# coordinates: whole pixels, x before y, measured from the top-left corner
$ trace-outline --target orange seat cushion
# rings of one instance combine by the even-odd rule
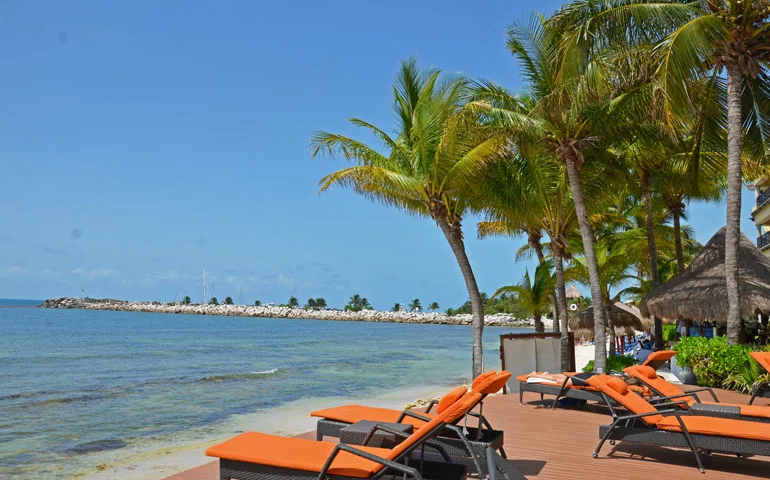
[[[351,424],[364,420],[387,423],[396,423],[402,412],[398,410],[366,406],[358,405],[345,405],[311,412],[311,416],[323,418]],[[422,427],[426,422],[413,417],[405,416],[401,423],[410,424],[417,428]],[[432,419],[435,415],[420,413],[418,414]]]
[[[742,416],[746,416],[764,418],[770,418],[770,406],[748,405],[739,405],[740,409],[740,413]]]
[[[770,352],[751,352],[750,354],[752,358],[765,368],[769,374],[770,372]]]
[[[644,414],[657,412],[656,408],[640,396],[628,388],[623,393],[614,380],[618,378],[603,374],[600,375],[594,375],[586,380],[589,384],[614,400],[630,411],[635,414]],[[654,425],[663,419],[663,415],[651,415],[646,417],[642,417],[641,420],[649,424]],[[611,381],[615,386],[610,385]]]
[[[480,384],[497,373],[496,371],[489,371],[481,374],[474,379],[471,385],[471,390],[476,391],[479,384]]]
[[[443,413],[446,409],[452,405],[464,396],[468,389],[464,386],[460,386],[450,391],[441,398],[436,407],[436,412],[439,414]]]
[[[770,428],[764,423],[703,416],[681,416],[687,430],[692,434],[698,434],[731,437],[764,441],[770,441]],[[670,416],[663,419],[657,423],[657,427],[662,430],[678,432],[682,431],[681,427],[676,417]]]
[[[629,375],[640,380],[649,385],[655,390],[664,396],[669,397],[675,397],[686,393],[682,389],[670,383],[656,373],[651,367],[638,365],[625,368],[624,372]],[[684,402],[691,405],[696,402],[692,396],[674,398],[673,401]]]
[[[319,473],[335,447],[335,443],[278,436],[254,432],[246,432],[206,450],[206,455],[223,459]],[[382,465],[347,452],[340,452],[329,469],[329,474],[359,478],[368,478],[383,468]],[[385,458],[391,453],[389,449],[356,446],[357,449]]]
[[[645,361],[642,365],[647,366],[654,363],[657,364],[661,364],[669,360],[675,356],[676,352],[672,350],[660,350],[649,354]]]

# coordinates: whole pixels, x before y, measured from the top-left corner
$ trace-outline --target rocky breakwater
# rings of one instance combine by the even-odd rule
[[[329,309],[308,309],[272,306],[212,305],[148,302],[135,302],[107,299],[71,298],[65,297],[47,300],[39,307],[46,308],[80,309],[141,312],[253,317],[270,318],[329,320],[346,321],[383,322],[425,324],[470,325],[472,317],[468,314],[446,315],[445,313],[365,310],[355,312]],[[485,325],[492,326],[529,327],[534,325],[534,319],[517,319],[507,314],[485,315]]]

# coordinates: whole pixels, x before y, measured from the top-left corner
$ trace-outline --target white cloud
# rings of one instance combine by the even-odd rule
[[[89,269],[81,267],[78,267],[73,269],[70,273],[77,276],[81,277],[90,278],[101,278],[117,276],[121,273],[119,271],[107,268],[93,268]]]

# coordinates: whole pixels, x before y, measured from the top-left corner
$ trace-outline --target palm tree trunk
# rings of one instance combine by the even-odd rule
[[[441,218],[436,221],[444,234],[455,256],[464,278],[471,302],[473,339],[473,378],[475,378],[483,372],[483,346],[482,339],[484,324],[484,313],[482,300],[476,280],[465,249],[460,222],[450,225],[445,219]]]
[[[655,243],[654,220],[651,202],[650,183],[650,173],[646,170],[642,175],[642,192],[645,215],[645,222],[648,250],[648,256],[651,282],[653,289],[659,285],[659,280],[657,252]],[[659,317],[654,317],[654,341],[655,349],[659,350],[663,348],[663,340],[662,321]]]
[[[730,64],[727,68],[727,90],[728,110],[727,114],[728,140],[728,168],[727,212],[725,236],[725,271],[728,306],[727,325],[727,337],[730,344],[741,343],[742,323],[740,307],[741,303],[739,287],[739,255],[742,175],[741,153],[742,145],[742,121],[741,100],[742,78],[738,65]]]
[[[600,282],[597,259],[595,254],[593,234],[588,218],[577,166],[574,159],[566,158],[566,163],[569,181],[575,205],[577,218],[579,223],[591,288],[592,299],[600,305],[603,297]],[[606,344],[605,317],[602,307],[594,310],[595,348],[595,368],[606,369]]]
[[[534,250],[539,263],[542,264],[545,260],[543,249],[539,239],[532,235],[528,235],[528,242]],[[559,327],[558,318],[559,312],[555,294],[551,293],[550,297],[552,305],[553,324],[552,328],[554,332],[559,332]]]
[[[681,204],[671,208],[670,206],[670,211],[672,212],[673,220],[675,243],[675,247],[678,271],[676,276],[683,275],[685,268],[682,243],[681,234],[681,228],[680,221],[682,212],[681,211]]]
[[[542,321],[542,312],[538,311],[534,311],[533,313],[535,324],[535,332],[538,333],[544,333],[544,325]]]
[[[561,334],[560,341],[561,372],[570,371],[570,358],[568,334],[568,312],[566,296],[566,289],[563,259],[562,254],[556,249],[554,249],[555,267],[555,271],[557,283],[557,294],[560,329]]]
[[[605,302],[603,306],[606,316],[608,334],[609,338],[609,355],[613,356],[617,354],[616,347],[616,337],[615,330],[611,315],[611,309],[610,304]]]

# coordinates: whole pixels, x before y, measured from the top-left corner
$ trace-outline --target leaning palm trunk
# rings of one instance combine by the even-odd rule
[[[481,297],[472,268],[466,253],[461,229],[459,221],[451,225],[444,219],[439,218],[436,221],[444,234],[455,256],[464,278],[471,302],[473,339],[473,379],[483,372],[483,345],[482,340],[484,324],[484,312]]]
[[[558,320],[559,316],[559,307],[555,293],[551,293],[550,297],[552,306],[553,324],[552,328],[554,332],[559,332],[559,324]],[[543,250],[542,245],[539,240],[534,238],[530,236],[528,240],[530,244],[534,248],[535,252],[539,264],[542,264],[545,260],[545,258]],[[537,326],[537,320],[536,322],[536,328]]]
[[[654,224],[650,190],[650,176],[649,172],[644,172],[642,176],[642,192],[645,215],[645,227],[647,239],[650,277],[653,288],[657,287],[659,283],[657,252],[655,241]],[[654,317],[654,341],[656,350],[663,349],[663,336],[662,321],[659,317]]]
[[[672,214],[674,231],[675,246],[677,265],[677,276],[684,274],[685,267],[682,243],[681,234],[681,226],[680,222],[681,216],[681,206],[677,205],[676,207],[670,208]]]
[[[739,287],[739,254],[742,172],[741,158],[742,128],[741,94],[742,82],[741,72],[738,65],[731,64],[727,66],[727,91],[728,109],[727,113],[728,141],[728,174],[727,213],[725,237],[725,271],[728,306],[727,327],[727,337],[730,344],[742,343],[743,332],[740,308],[741,301]]]
[[[560,342],[561,372],[569,371],[571,367],[570,363],[570,359],[568,325],[568,311],[566,299],[566,290],[563,259],[562,255],[554,248],[555,270],[557,285],[557,295],[559,316],[558,320],[560,324]],[[553,323],[557,323],[556,317]]]
[[[593,233],[588,219],[576,160],[568,157],[566,161],[568,176],[581,233],[586,261],[590,282],[592,299],[601,304],[603,296],[600,284],[598,265],[595,252]],[[596,308],[594,312],[595,348],[595,368],[604,370],[606,366],[606,344],[605,317],[603,308]]]
[[[611,308],[609,302],[604,302],[603,307],[606,316],[607,328],[609,339],[609,355],[613,356],[617,354],[616,347],[616,336],[614,327],[614,323],[610,314]]]

